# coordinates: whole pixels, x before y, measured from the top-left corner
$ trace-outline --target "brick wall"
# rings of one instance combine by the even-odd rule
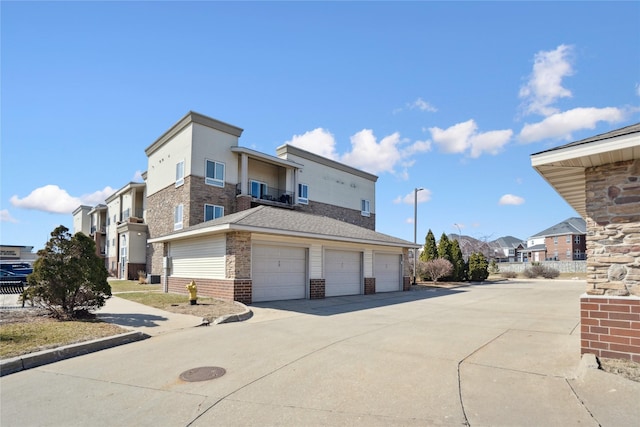
[[[247,279],[251,278],[251,233],[247,232],[231,232],[226,234],[226,238],[225,277],[236,279]]]
[[[581,354],[588,353],[594,354],[598,357],[616,358],[632,360],[640,363],[640,297],[612,297],[582,296],[581,301]]]
[[[585,254],[586,250],[586,236],[582,235],[560,235],[562,236],[545,237],[546,255],[547,258],[555,258],[557,255],[557,261],[572,261],[574,258],[574,251],[579,250],[581,254]],[[576,244],[576,237],[578,241]]]
[[[230,301],[238,301],[249,305],[252,301],[252,284],[251,280],[240,280],[184,278],[168,277],[168,291],[172,293],[184,294],[187,301],[188,297],[188,292],[185,287],[194,279],[197,287],[197,295],[217,298]]]
[[[325,279],[310,279],[310,299],[325,299]]]
[[[403,291],[410,291],[411,289],[411,277],[407,276],[404,276],[403,279]]]
[[[376,292],[376,279],[374,278],[364,278],[364,294],[366,295],[375,294]]]
[[[297,205],[296,210],[317,215],[324,216],[360,226],[368,229],[375,230],[375,214],[371,213],[369,217],[362,216],[360,210],[350,209],[334,205],[311,201],[310,200],[308,205]]]

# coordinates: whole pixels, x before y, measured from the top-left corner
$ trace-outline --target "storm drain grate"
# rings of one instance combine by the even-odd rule
[[[198,367],[186,371],[180,374],[180,379],[184,381],[190,382],[194,382],[210,380],[218,378],[222,376],[226,373],[226,369],[219,367]]]

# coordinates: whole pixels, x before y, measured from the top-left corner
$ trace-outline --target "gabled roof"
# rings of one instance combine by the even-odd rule
[[[520,245],[526,246],[523,240],[517,238],[512,236],[505,236],[497,239],[493,242],[492,243],[498,247],[503,248],[516,248]]]
[[[586,223],[584,219],[577,217],[573,217],[565,220],[532,236],[532,238],[539,237],[548,237],[564,235],[571,234],[586,234]]]
[[[213,220],[205,222],[149,240],[150,243],[162,242],[223,233],[231,231],[244,231],[276,235],[280,235],[358,243],[401,247],[420,248],[417,244],[335,219],[296,211],[265,206],[260,206],[232,214]]]
[[[586,217],[585,168],[640,158],[640,122],[632,125],[537,153],[531,155],[532,166],[567,202],[581,217]]]

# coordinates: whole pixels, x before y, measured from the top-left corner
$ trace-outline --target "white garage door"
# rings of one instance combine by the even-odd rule
[[[306,248],[265,245],[254,245],[252,249],[252,302],[294,299],[302,299],[306,297],[306,282],[307,277],[306,264]]]
[[[332,250],[325,250],[325,264],[324,268],[325,274],[325,297],[347,295],[355,295],[361,293],[362,272],[361,263],[362,256],[360,252]]]
[[[402,290],[401,283],[401,272],[400,255],[388,254],[382,254],[376,253],[374,256],[374,276],[376,280],[376,293],[398,291]]]

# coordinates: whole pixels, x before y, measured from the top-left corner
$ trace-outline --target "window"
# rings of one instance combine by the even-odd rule
[[[361,215],[364,216],[369,217],[370,215],[370,201],[368,200],[363,200],[365,199],[361,200]]]
[[[572,259],[572,255],[571,250],[567,250],[566,253],[566,259],[572,260],[570,259]]]
[[[571,235],[567,235],[566,238],[566,242],[567,244],[571,243]]]
[[[581,240],[581,239],[579,235],[575,235],[577,236],[574,236],[574,243],[576,244],[580,244]]]
[[[224,207],[216,205],[206,204],[205,203],[204,220],[207,221],[218,218],[224,216]]]
[[[557,245],[558,243],[558,238],[556,235],[554,238],[554,244]]]
[[[183,205],[181,204],[177,206],[176,205],[174,212],[174,230],[179,230],[183,228]]]
[[[308,185],[306,184],[298,184],[298,203],[303,204],[308,204]]]
[[[583,255],[579,249],[576,249],[574,252],[574,260],[580,260],[584,259]]]
[[[222,163],[206,160],[206,171],[205,184],[212,185],[220,187],[224,187],[225,165]]]
[[[265,198],[263,197],[267,195],[267,184],[262,182],[251,180],[250,183],[250,192],[252,197],[257,198]]]
[[[184,161],[181,161],[176,164],[176,176],[175,187],[178,187],[184,184]]]

